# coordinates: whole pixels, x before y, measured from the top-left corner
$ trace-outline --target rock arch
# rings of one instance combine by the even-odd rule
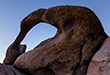
[[[56,6],[58,7],[54,7],[47,9],[40,9],[31,13],[26,18],[25,17],[21,23],[21,30],[17,38],[8,50],[10,53],[14,48],[14,51],[18,51],[20,49],[16,49],[20,44],[23,39],[29,30],[34,26],[40,22],[45,22],[51,24],[51,25],[56,27],[58,30],[55,36],[55,37],[48,39],[42,42],[36,47],[34,49],[19,56],[16,61],[10,64],[14,64],[16,67],[31,73],[36,73],[37,70],[44,67],[48,67],[50,69],[57,75],[86,75],[86,73],[87,69],[92,57],[99,49],[103,42],[107,36],[104,31],[100,22],[96,15],[89,9],[84,7],[76,6]]]

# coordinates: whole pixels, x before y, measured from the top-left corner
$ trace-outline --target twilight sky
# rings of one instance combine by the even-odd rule
[[[18,34],[20,30],[20,23],[23,18],[33,11],[38,9],[41,8],[48,8],[53,6],[62,5],[73,5],[84,6],[90,8],[92,10],[93,10],[100,20],[104,28],[105,32],[109,35],[110,35],[110,17],[110,0],[0,0],[0,62],[2,63],[3,60],[6,52],[6,50],[10,44],[14,41]],[[27,35],[23,41],[22,44],[27,44],[27,51],[30,50],[40,43],[42,41],[55,35],[55,34],[57,30],[56,28],[49,25],[50,24],[43,23],[41,23],[39,24],[33,28],[32,29]]]

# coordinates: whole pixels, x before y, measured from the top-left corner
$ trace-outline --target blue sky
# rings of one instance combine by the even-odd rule
[[[6,51],[6,50],[10,44],[14,41],[18,34],[20,30],[20,23],[23,18],[33,11],[38,9],[41,8],[48,8],[53,6],[62,5],[73,5],[84,6],[89,8],[93,10],[100,20],[106,33],[109,35],[110,35],[110,4],[110,0],[0,0],[0,62],[2,62],[4,58]],[[32,29],[27,35],[23,41],[22,43],[27,45],[28,46],[27,51],[30,50],[40,43],[42,41],[55,35],[55,34],[57,30],[56,28],[51,26],[51,25],[45,23],[41,23],[39,24],[33,28]]]

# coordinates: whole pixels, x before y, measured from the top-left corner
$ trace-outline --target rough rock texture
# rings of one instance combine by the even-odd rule
[[[0,64],[0,75],[26,75],[15,68],[11,65]]]
[[[106,39],[102,46],[99,50],[94,56],[89,66],[87,75],[110,75],[110,37]]]
[[[56,34],[53,38],[48,39],[42,42],[36,47],[32,50],[28,52],[24,53],[18,57],[14,64],[14,66],[15,66],[20,69],[33,75],[40,73],[39,75],[55,75],[86,75],[86,73],[87,69],[92,57],[99,49],[106,38],[107,36],[104,31],[100,22],[94,13],[89,9],[84,7],[74,6],[56,6],[58,7],[54,7],[47,9],[40,9],[31,13],[26,18],[25,17],[21,23],[21,30],[17,38],[13,44],[17,44],[19,45],[24,38],[28,31],[34,26],[40,22],[45,22],[51,24],[51,25],[56,27],[58,30]]]

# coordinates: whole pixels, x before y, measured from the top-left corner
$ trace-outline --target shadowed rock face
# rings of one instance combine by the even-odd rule
[[[7,50],[6,55],[6,56],[3,62],[4,64],[8,64],[12,65],[15,61],[18,56],[25,52],[26,48],[26,45],[17,45],[11,44]]]
[[[13,44],[15,44],[19,45],[29,30],[34,26],[40,22],[45,22],[51,24],[51,25],[56,27],[58,30],[56,34],[53,38],[48,39],[42,42],[36,47],[32,50],[28,52],[24,53],[18,57],[14,64],[16,67],[22,70],[30,73],[34,75],[38,75],[36,73],[42,72],[43,73],[45,70],[45,73],[43,74],[39,74],[40,75],[49,75],[49,73],[51,73],[50,75],[86,75],[86,73],[87,69],[92,57],[98,50],[107,36],[104,31],[100,22],[94,13],[89,9],[84,7],[76,6],[56,6],[58,7],[54,7],[47,9],[40,9],[31,13],[26,18],[25,17],[21,23],[21,30],[17,38],[14,42]]]
[[[19,71],[19,70],[15,68],[11,65],[0,64],[0,75],[27,75],[23,73]]]

